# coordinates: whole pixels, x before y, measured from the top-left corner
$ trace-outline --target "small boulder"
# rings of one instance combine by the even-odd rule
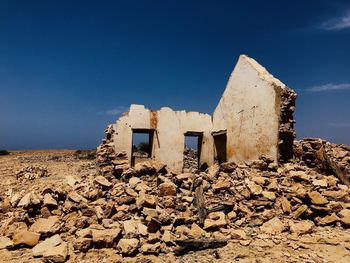
[[[64,242],[59,245],[52,248],[44,252],[43,256],[46,261],[53,262],[65,262],[67,258],[68,254],[68,247],[66,242]]]
[[[283,232],[283,231],[285,228],[284,224],[282,222],[278,217],[275,217],[271,219],[263,224],[260,228],[260,229],[263,233],[270,234],[275,234]]]
[[[159,195],[160,197],[167,196],[175,196],[176,194],[176,185],[173,183],[169,182],[165,182],[159,185]]]
[[[131,239],[122,238],[124,239],[120,239],[120,240],[118,243],[117,247],[122,254],[125,255],[133,255],[138,249],[139,243],[138,239],[134,238],[129,238]]]
[[[41,234],[30,231],[24,230],[22,230],[15,233],[14,234],[12,238],[13,243],[14,245],[18,245],[22,244],[27,245],[31,247],[36,246],[34,245],[38,244],[40,237],[40,235]]]
[[[47,239],[46,239],[40,243],[33,247],[32,252],[34,257],[38,257],[43,256],[44,253],[56,246],[57,246],[63,242],[59,235],[57,234]]]

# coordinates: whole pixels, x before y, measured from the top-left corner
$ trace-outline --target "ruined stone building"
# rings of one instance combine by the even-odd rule
[[[185,136],[193,136],[198,138],[198,166],[210,166],[216,161],[220,163],[230,161],[239,162],[253,160],[266,156],[276,162],[285,161],[292,158],[292,147],[295,136],[293,115],[295,103],[296,93],[270,74],[259,64],[253,59],[241,54],[230,77],[225,90],[212,116],[196,112],[175,111],[165,106],[159,110],[150,110],[141,105],[131,105],[129,111],[121,116],[112,127],[113,132],[110,139],[113,144],[115,152],[125,152],[130,166],[136,162],[133,153],[133,133],[144,133],[148,135],[149,145],[148,158],[158,160],[166,164],[168,169],[174,172],[182,172],[183,166]]]

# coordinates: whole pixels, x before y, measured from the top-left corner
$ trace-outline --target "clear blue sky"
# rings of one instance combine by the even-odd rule
[[[295,117],[298,137],[317,136],[338,143],[350,143],[350,2],[313,0],[303,1],[223,1],[166,1],[162,0],[142,1],[47,1],[7,1],[0,1],[0,148],[13,149],[57,148],[94,148],[100,143],[106,124],[114,122],[122,111],[126,110],[131,103],[139,103],[155,109],[165,106],[181,109],[212,113],[224,89],[229,76],[240,54],[247,54],[263,65],[274,75],[299,93]]]

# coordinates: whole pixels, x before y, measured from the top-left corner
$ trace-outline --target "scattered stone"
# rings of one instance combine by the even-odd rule
[[[57,234],[47,239],[46,239],[40,243],[39,242],[36,246],[32,248],[32,252],[34,257],[40,257],[44,255],[48,250],[50,250],[54,247],[59,245],[63,242],[59,235]]]
[[[49,233],[53,234],[57,232],[60,228],[59,217],[55,216],[51,216],[48,218],[40,218],[35,221],[34,224],[32,224],[29,230],[35,232],[43,234],[47,234]]]
[[[308,193],[308,197],[310,198],[312,204],[321,205],[327,204],[328,202],[329,201],[318,192],[317,191],[313,191],[313,192]]]
[[[13,243],[11,239],[5,236],[0,236],[0,249],[7,249],[12,247],[13,245]]]
[[[292,222],[290,223],[290,227],[291,233],[299,235],[300,234],[306,234],[311,233],[313,228],[314,228],[315,224],[312,221],[306,220],[298,222]]]
[[[12,238],[13,244],[14,246],[22,244],[27,245],[31,247],[36,246],[34,245],[38,244],[40,238],[40,234],[30,231],[22,230],[15,233]]]
[[[159,185],[159,195],[160,197],[167,196],[175,196],[176,194],[176,185],[173,183],[169,182],[166,182]]]
[[[204,229],[206,230],[219,228],[224,227],[228,224],[225,214],[222,212],[213,212],[208,215],[208,219],[205,219],[204,224]]]
[[[122,254],[125,255],[131,255],[137,252],[139,244],[139,240],[135,238],[128,239],[122,238],[124,239],[120,239],[120,240],[117,247]]]
[[[278,217],[275,217],[270,220],[264,223],[260,228],[260,229],[263,233],[270,234],[275,234],[283,232],[283,231],[285,228],[284,224],[281,221]]]
[[[95,177],[94,181],[98,184],[104,187],[108,188],[112,186],[112,182],[111,184],[105,177],[101,176],[96,176],[98,177]]]
[[[45,251],[43,255],[43,256],[46,261],[53,262],[65,262],[67,258],[68,254],[68,247],[66,242],[64,242],[59,245],[51,248],[51,249]]]

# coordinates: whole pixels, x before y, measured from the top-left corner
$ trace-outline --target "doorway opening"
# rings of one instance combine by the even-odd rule
[[[227,137],[226,130],[222,131],[214,132],[212,134],[214,139],[215,149],[215,157],[216,161],[220,164],[226,162],[227,160]]]
[[[200,163],[201,148],[203,139],[203,133],[201,132],[187,132],[183,135],[185,136],[185,140],[183,158],[183,171],[186,172],[195,172],[198,170]]]
[[[144,161],[148,159],[152,158],[152,150],[153,142],[154,130],[146,129],[133,129],[132,132],[132,147],[131,164],[133,167],[136,163]]]

